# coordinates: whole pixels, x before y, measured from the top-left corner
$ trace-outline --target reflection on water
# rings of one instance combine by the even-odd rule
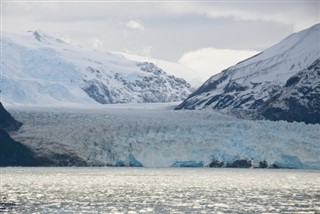
[[[0,212],[11,213],[320,213],[320,171],[282,170],[236,169],[184,169],[180,168],[162,169],[134,168],[1,168],[1,193]]]

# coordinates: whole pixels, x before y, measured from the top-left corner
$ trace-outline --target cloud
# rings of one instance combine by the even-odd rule
[[[248,50],[237,50],[225,49],[207,48],[204,48],[185,53],[179,60],[178,62],[191,68],[197,71],[207,78],[222,71],[223,70],[237,63],[258,53],[259,52]]]
[[[95,50],[99,50],[102,51],[103,49],[103,43],[100,39],[96,38],[95,37],[92,41],[92,45]]]
[[[143,31],[146,29],[144,27],[139,21],[135,20],[131,20],[127,22],[126,25],[127,27],[134,30]]]
[[[231,18],[235,21],[248,21],[271,22],[292,26],[294,31],[300,31],[313,25],[319,23],[319,13],[320,1],[281,1],[276,3],[273,1],[268,2],[266,1],[251,1],[247,2],[239,1],[211,2],[197,2],[186,2],[183,4],[174,4],[167,2],[162,5],[169,13],[179,15],[195,14],[204,16],[215,19],[218,18]]]
[[[66,1],[51,0],[42,2],[16,1],[5,1],[2,5],[2,31],[17,32],[39,29],[49,34],[67,34],[77,43],[87,48],[92,48],[93,43],[96,49],[104,47],[106,51],[140,50],[151,45],[153,57],[173,61],[177,61],[185,52],[205,47],[213,47],[221,49],[239,49],[262,50],[274,44],[292,33],[311,26],[319,21],[319,1],[199,1],[151,1],[78,1],[74,0]],[[95,43],[92,38],[100,38]],[[147,51],[141,54],[148,55]]]

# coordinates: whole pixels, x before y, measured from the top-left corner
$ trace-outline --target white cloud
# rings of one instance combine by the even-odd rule
[[[300,31],[313,25],[319,23],[319,11],[320,3],[316,1],[285,1],[276,3],[272,1],[269,2],[265,1],[261,2],[257,1],[247,2],[241,1],[223,2],[198,2],[194,1],[181,4],[164,3],[163,6],[168,11],[173,14],[184,15],[191,14],[204,15],[210,18],[231,18],[237,21],[248,21],[271,22],[292,26],[294,31]]]
[[[96,38],[94,38],[92,42],[92,45],[95,50],[99,50],[102,51],[103,49],[103,43],[100,39]]]
[[[185,2],[179,1],[158,1],[126,2],[108,1],[96,2],[71,0],[66,2],[53,0],[44,2],[12,1],[7,0],[2,5],[2,31],[19,32],[30,30],[39,29],[49,34],[68,34],[77,43],[87,48],[98,48],[104,47],[106,51],[139,50],[152,45],[152,56],[157,58],[175,61],[184,53],[190,50],[196,50],[202,47],[210,47],[234,49],[241,49],[262,50],[274,44],[294,32],[301,30],[319,22],[319,1],[223,1],[189,1]],[[95,36],[99,41],[92,41]],[[147,51],[141,54],[148,55]],[[68,38],[65,39],[70,42]]]
[[[139,21],[135,20],[131,20],[127,22],[126,25],[127,27],[134,30],[143,31],[146,29],[144,27]]]
[[[248,50],[235,50],[225,49],[207,48],[204,48],[185,53],[179,60],[178,62],[191,68],[197,71],[202,75],[207,78],[222,71],[222,70],[227,68],[241,61],[258,53],[259,52]]]

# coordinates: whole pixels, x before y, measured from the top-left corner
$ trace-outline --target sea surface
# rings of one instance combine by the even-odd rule
[[[115,168],[105,167],[95,168],[91,167],[85,168],[17,168],[0,168],[1,183],[0,212],[7,213],[134,213],[262,213],[320,213],[320,171],[255,169],[221,169],[199,168]]]

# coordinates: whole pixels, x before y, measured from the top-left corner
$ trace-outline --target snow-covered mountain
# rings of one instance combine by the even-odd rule
[[[82,104],[89,105],[115,103],[170,102],[184,100],[191,92],[191,86],[184,79],[173,76],[153,64],[149,62],[135,62],[114,54],[92,50],[85,49],[81,47],[69,44],[61,40],[38,31],[31,31],[23,34],[3,33],[1,42],[2,46],[2,58],[1,62],[2,78],[2,84],[1,93],[3,102],[8,105],[75,105]]]
[[[215,109],[223,112],[232,113],[250,114],[256,117],[263,117],[271,119],[285,119],[291,121],[320,122],[319,113],[319,71],[320,47],[320,23],[307,29],[289,36],[277,44],[256,55],[233,66],[210,78],[198,89],[175,109]],[[293,114],[302,110],[297,117]],[[311,117],[317,117],[317,120],[309,120]],[[289,119],[284,114],[291,114]],[[292,97],[295,101],[291,102]],[[298,102],[299,106],[295,107]]]
[[[202,74],[184,65],[163,60],[156,59],[148,57],[139,56],[131,54],[120,52],[116,52],[114,53],[122,56],[130,60],[136,61],[139,62],[150,62],[161,68],[166,71],[169,71],[171,75],[173,75],[176,77],[182,78],[192,85],[192,87],[195,88],[199,87],[206,79]]]

